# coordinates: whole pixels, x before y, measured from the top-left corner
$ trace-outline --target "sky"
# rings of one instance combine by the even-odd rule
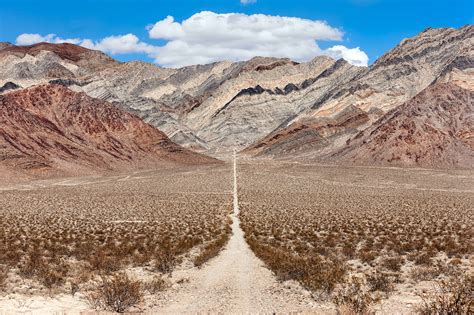
[[[178,67],[194,64],[203,64],[223,60],[246,60],[258,55],[263,56],[287,57],[297,61],[307,61],[319,55],[327,55],[337,58],[343,58],[356,65],[362,66],[370,64],[405,38],[414,36],[428,27],[460,27],[467,24],[474,24],[474,0],[291,0],[174,0],[79,0],[75,1],[53,0],[0,0],[0,40],[25,45],[42,41],[55,42],[70,42],[90,48],[101,50],[121,61],[143,60],[167,67]]]

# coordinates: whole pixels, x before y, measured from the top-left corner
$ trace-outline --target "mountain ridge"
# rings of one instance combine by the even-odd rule
[[[83,92],[91,97],[105,101],[136,115],[161,130],[173,141],[187,148],[213,156],[228,155],[235,149],[262,157],[271,152],[270,157],[300,157],[309,159],[324,158],[344,147],[345,142],[368,127],[385,114],[407,102],[433,83],[457,80],[462,85],[472,75],[471,70],[474,66],[474,26],[467,25],[460,28],[429,28],[414,37],[402,41],[368,67],[355,67],[342,60],[335,60],[326,56],[319,56],[308,62],[298,63],[285,58],[256,57],[242,62],[219,62],[176,69],[162,68],[143,62],[111,62],[105,57],[93,58],[90,66],[54,54],[52,47],[47,51],[32,47],[36,55],[26,54],[22,57],[7,52],[19,49],[9,46],[0,50],[0,85],[25,87],[46,83],[61,84],[76,92]],[[297,146],[308,140],[312,145]]]

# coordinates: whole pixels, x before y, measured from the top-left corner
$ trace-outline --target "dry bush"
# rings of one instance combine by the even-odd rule
[[[122,313],[141,302],[143,298],[143,294],[140,281],[133,281],[124,273],[119,273],[114,275],[109,279],[105,279],[103,278],[101,282],[95,290],[87,295],[87,300],[90,306],[98,310],[114,311],[115,312]]]
[[[373,273],[368,275],[367,278],[367,283],[369,288],[371,292],[374,292],[379,291],[385,293],[391,293],[394,289],[394,285],[392,280],[390,276],[383,272],[377,270]]]
[[[168,286],[168,285],[164,279],[160,276],[154,276],[152,280],[148,281],[143,284],[143,288],[151,294],[155,294],[159,292],[164,291]]]
[[[410,278],[417,282],[422,281],[429,281],[434,279],[440,275],[440,271],[438,268],[434,267],[426,267],[418,266],[420,267],[415,267],[411,269],[410,274],[409,273]]]
[[[50,289],[61,286],[65,283],[66,279],[67,271],[68,271],[67,266],[63,265],[61,266],[49,266],[49,268],[41,269],[37,276],[38,280],[42,284],[47,288]]]
[[[179,262],[178,256],[170,246],[163,246],[155,255],[155,264],[156,270],[162,273],[171,275],[174,269],[177,265]]]
[[[430,251],[431,252],[424,252],[416,256],[415,255],[414,262],[417,265],[421,265],[430,266],[432,263],[432,258],[434,254],[434,253]]]
[[[445,256],[463,257],[454,261],[467,271],[472,267],[474,248],[474,225],[472,213],[472,194],[458,193],[429,188],[439,185],[440,181],[427,181],[426,174],[418,176],[387,169],[346,168],[334,167],[316,167],[312,165],[279,164],[265,166],[246,165],[241,167],[240,182],[240,217],[247,241],[253,250],[280,279],[293,279],[312,290],[330,289],[343,281],[341,275],[363,272],[368,275],[367,284],[374,295],[386,296],[392,290],[395,283],[401,283],[412,277],[416,279],[446,276],[451,273]],[[336,257],[345,268],[326,268],[331,257]],[[454,187],[464,184],[453,181],[454,177],[442,177],[443,185]],[[424,189],[407,189],[407,183]],[[316,273],[319,267],[323,273]],[[317,260],[309,265],[310,260]]]
[[[206,262],[214,257],[218,255],[221,250],[227,243],[230,238],[231,234],[231,229],[229,225],[228,225],[224,233],[220,237],[206,245],[202,250],[199,255],[195,257],[193,262],[196,267],[200,267]]]
[[[44,288],[61,288],[68,291],[71,280],[77,283],[88,282],[99,275],[109,275],[131,267],[148,267],[156,265],[159,270],[169,273],[193,247],[210,243],[220,238],[228,223],[228,215],[232,197],[227,193],[232,179],[212,173],[195,175],[191,174],[181,175],[179,171],[154,171],[145,179],[130,181],[115,181],[112,177],[109,182],[80,186],[57,186],[25,191],[4,191],[0,196],[0,266],[5,265],[22,277],[34,280]]]
[[[120,268],[120,261],[113,255],[102,250],[98,250],[100,251],[95,252],[88,256],[86,260],[90,265],[91,269],[100,273],[104,273],[109,274],[118,271]]]
[[[312,291],[321,291],[329,294],[339,282],[343,281],[347,268],[344,262],[336,256],[332,256],[328,258],[323,258],[318,255],[307,256],[296,254],[291,254],[283,250],[260,244],[249,238],[246,239],[248,243],[257,256],[265,262],[276,275],[278,279],[282,281],[293,280],[299,281],[303,286]]]
[[[399,272],[401,269],[404,260],[402,257],[398,256],[396,257],[390,257],[383,259],[381,265],[386,268],[390,270],[395,272]]]
[[[422,306],[418,309],[419,313],[423,315],[440,314],[444,315],[455,314],[474,314],[474,276],[464,274],[444,280],[438,282],[437,288],[437,292],[422,296],[424,302]]]
[[[69,291],[71,295],[72,296],[74,297],[76,293],[80,291],[79,283],[74,281],[71,281],[70,284],[70,289]]]
[[[333,301],[338,307],[338,313],[347,314],[369,314],[371,305],[377,301],[372,296],[361,278],[351,277],[339,288],[334,292],[333,297]]]
[[[8,269],[0,266],[0,290],[1,290],[6,286],[6,282],[8,278]]]

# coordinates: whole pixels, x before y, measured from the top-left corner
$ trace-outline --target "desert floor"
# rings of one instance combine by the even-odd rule
[[[384,226],[399,229],[399,225],[392,226],[390,221],[392,217],[403,226],[404,219],[415,228],[418,221],[403,217],[409,210],[419,214],[430,213],[432,204],[436,204],[433,214],[442,216],[444,224],[461,223],[468,227],[473,226],[474,172],[462,170],[439,170],[360,167],[346,167],[285,162],[255,161],[238,158],[237,163],[230,161],[226,165],[191,168],[140,171],[122,175],[44,180],[0,187],[0,217],[3,221],[0,231],[6,234],[9,224],[20,227],[10,230],[25,238],[21,233],[41,233],[45,239],[57,224],[72,225],[63,233],[79,235],[84,232],[77,228],[82,220],[87,220],[113,237],[127,232],[128,240],[138,240],[147,245],[155,240],[149,233],[160,233],[161,229],[180,240],[187,237],[188,232],[198,240],[183,253],[179,264],[170,275],[165,275],[168,288],[155,294],[147,293],[143,302],[129,311],[151,313],[290,313],[336,313],[336,306],[329,300],[303,287],[305,283],[279,277],[279,270],[267,266],[249,246],[244,231],[255,246],[261,245],[292,254],[298,247],[315,247],[297,234],[307,235],[307,223],[318,221],[322,215],[348,211],[356,214],[352,217],[341,216],[341,222],[360,220],[365,223],[350,227],[356,230],[371,222],[371,214],[382,231]],[[81,284],[79,291],[73,295],[68,290],[69,281],[75,277],[75,264],[69,262],[70,270],[64,283],[53,289],[45,289],[35,278],[23,279],[15,267],[9,269],[6,285],[0,289],[0,314],[21,313],[85,313],[94,312],[86,298],[86,293],[94,284],[94,276]],[[412,313],[421,301],[419,294],[434,287],[431,280],[416,281],[410,278],[413,264],[408,257],[396,273],[398,281],[393,291],[372,307],[379,313]],[[203,246],[221,235],[229,223],[231,228],[230,239],[219,254],[197,268],[193,263]],[[145,282],[157,273],[148,262],[132,264],[121,267],[134,278]],[[356,255],[347,261],[352,274],[368,272],[383,262],[384,257],[376,257],[371,264],[364,265]],[[465,272],[473,271],[473,252],[463,253],[459,263]],[[37,218],[48,212],[55,212],[55,223],[50,226]],[[0,249],[6,249],[13,240],[4,236],[0,241]],[[449,264],[451,258],[442,253],[435,253],[433,257]],[[381,253],[390,254],[393,248],[382,245]],[[390,212],[389,206],[404,208],[401,212]],[[343,242],[345,236],[338,235],[337,241]],[[23,222],[16,222],[15,212]],[[32,228],[39,224],[45,225],[40,229]],[[279,235],[276,242],[271,231]],[[450,215],[443,217],[443,208]],[[193,229],[193,221],[199,228]],[[141,234],[135,239],[134,232]],[[332,226],[326,222],[325,228]]]

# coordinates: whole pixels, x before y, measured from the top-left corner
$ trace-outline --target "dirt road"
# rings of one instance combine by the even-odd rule
[[[237,157],[234,152],[233,165],[233,194],[232,235],[226,247],[218,256],[207,263],[203,268],[195,270],[188,275],[190,280],[189,284],[180,289],[163,307],[155,310],[160,313],[219,313],[234,314],[295,312],[324,312],[324,306],[319,305],[317,310],[314,302],[306,292],[296,283],[291,283],[283,285],[277,281],[273,275],[253,253],[244,239],[244,233],[240,227],[239,217]]]

